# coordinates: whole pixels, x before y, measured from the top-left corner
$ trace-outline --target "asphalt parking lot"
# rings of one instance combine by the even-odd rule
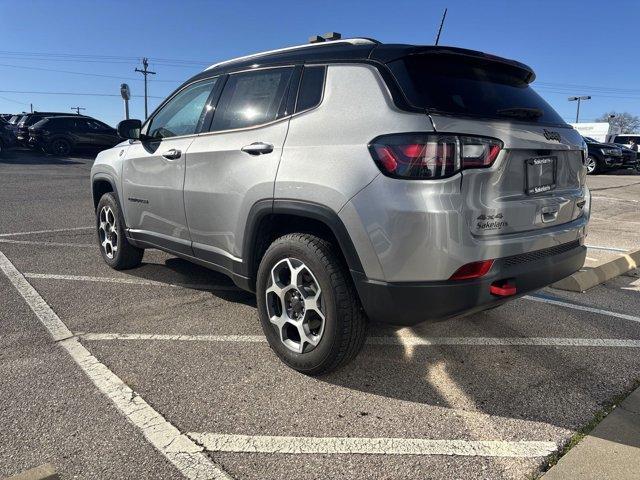
[[[64,478],[239,478],[244,479],[403,478],[535,478],[545,467],[549,458],[613,399],[636,387],[640,372],[640,279],[624,275],[582,294],[547,289],[489,311],[463,318],[422,325],[414,329],[371,328],[369,342],[355,361],[342,370],[321,378],[308,378],[280,364],[263,339],[252,296],[236,289],[227,278],[157,251],[146,251],[142,267],[124,272],[113,271],[102,262],[91,227],[94,223],[89,187],[90,156],[62,159],[17,150],[0,159],[0,452],[0,478],[46,463],[52,463]],[[588,178],[593,194],[593,217],[588,243],[607,248],[627,249],[639,244],[632,232],[634,223],[640,224],[640,176],[622,172]]]

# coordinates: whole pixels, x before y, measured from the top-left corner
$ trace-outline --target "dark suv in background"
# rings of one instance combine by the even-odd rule
[[[24,145],[28,145],[29,135],[29,127],[43,119],[48,117],[59,116],[67,116],[71,115],[67,112],[32,112],[34,113],[25,114],[19,121],[17,125],[16,137],[19,144]]]
[[[42,119],[28,129],[29,135],[29,146],[42,149],[49,153],[62,156],[68,155],[77,148],[90,148],[100,150],[111,148],[122,141],[115,129],[97,120],[90,117],[75,115],[58,116]]]
[[[12,128],[10,124],[4,119],[0,117],[0,154],[2,154],[5,149],[12,146],[15,142],[15,136]]]
[[[583,137],[587,145],[588,155],[585,163],[588,174],[599,174],[608,170],[622,168],[624,162],[624,158],[622,150],[619,146],[605,143],[601,143],[590,137]]]

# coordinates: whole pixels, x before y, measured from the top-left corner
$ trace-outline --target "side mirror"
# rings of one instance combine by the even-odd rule
[[[118,123],[117,128],[117,132],[119,136],[123,138],[128,139],[138,140],[141,136],[141,132],[142,122],[137,119],[130,119],[128,120],[124,120]]]

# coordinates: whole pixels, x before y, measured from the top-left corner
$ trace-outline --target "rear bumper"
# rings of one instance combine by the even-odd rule
[[[497,259],[489,273],[480,279],[459,281],[387,283],[368,279],[362,274],[352,272],[363,307],[372,322],[400,325],[413,325],[430,320],[443,319],[472,313],[496,306],[535,290],[542,288],[570,275],[578,270],[583,266],[586,254],[586,248],[578,241],[511,257]],[[515,284],[517,291],[515,295],[507,297],[498,297],[490,293],[491,283],[508,279]]]

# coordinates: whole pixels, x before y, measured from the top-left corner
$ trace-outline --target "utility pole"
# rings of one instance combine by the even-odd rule
[[[440,25],[435,43],[436,47],[439,43],[439,40],[443,27],[448,9],[446,8],[445,8],[442,19]]]
[[[145,120],[148,116],[147,95],[147,76],[150,74],[156,74],[156,72],[150,71],[148,69],[148,58],[144,57],[142,61],[143,66],[143,70],[136,68],[134,72],[139,72],[143,74],[144,78],[144,100],[145,116]]]
[[[591,99],[591,96],[574,96],[568,98],[568,101],[577,101],[576,123],[579,123],[580,104],[582,100],[587,100]]]
[[[33,113],[33,105],[34,104],[30,103],[30,112]]]
[[[79,116],[80,114],[80,110],[86,110],[86,108],[77,106],[75,107],[71,107],[71,110],[76,110],[76,112]]]

